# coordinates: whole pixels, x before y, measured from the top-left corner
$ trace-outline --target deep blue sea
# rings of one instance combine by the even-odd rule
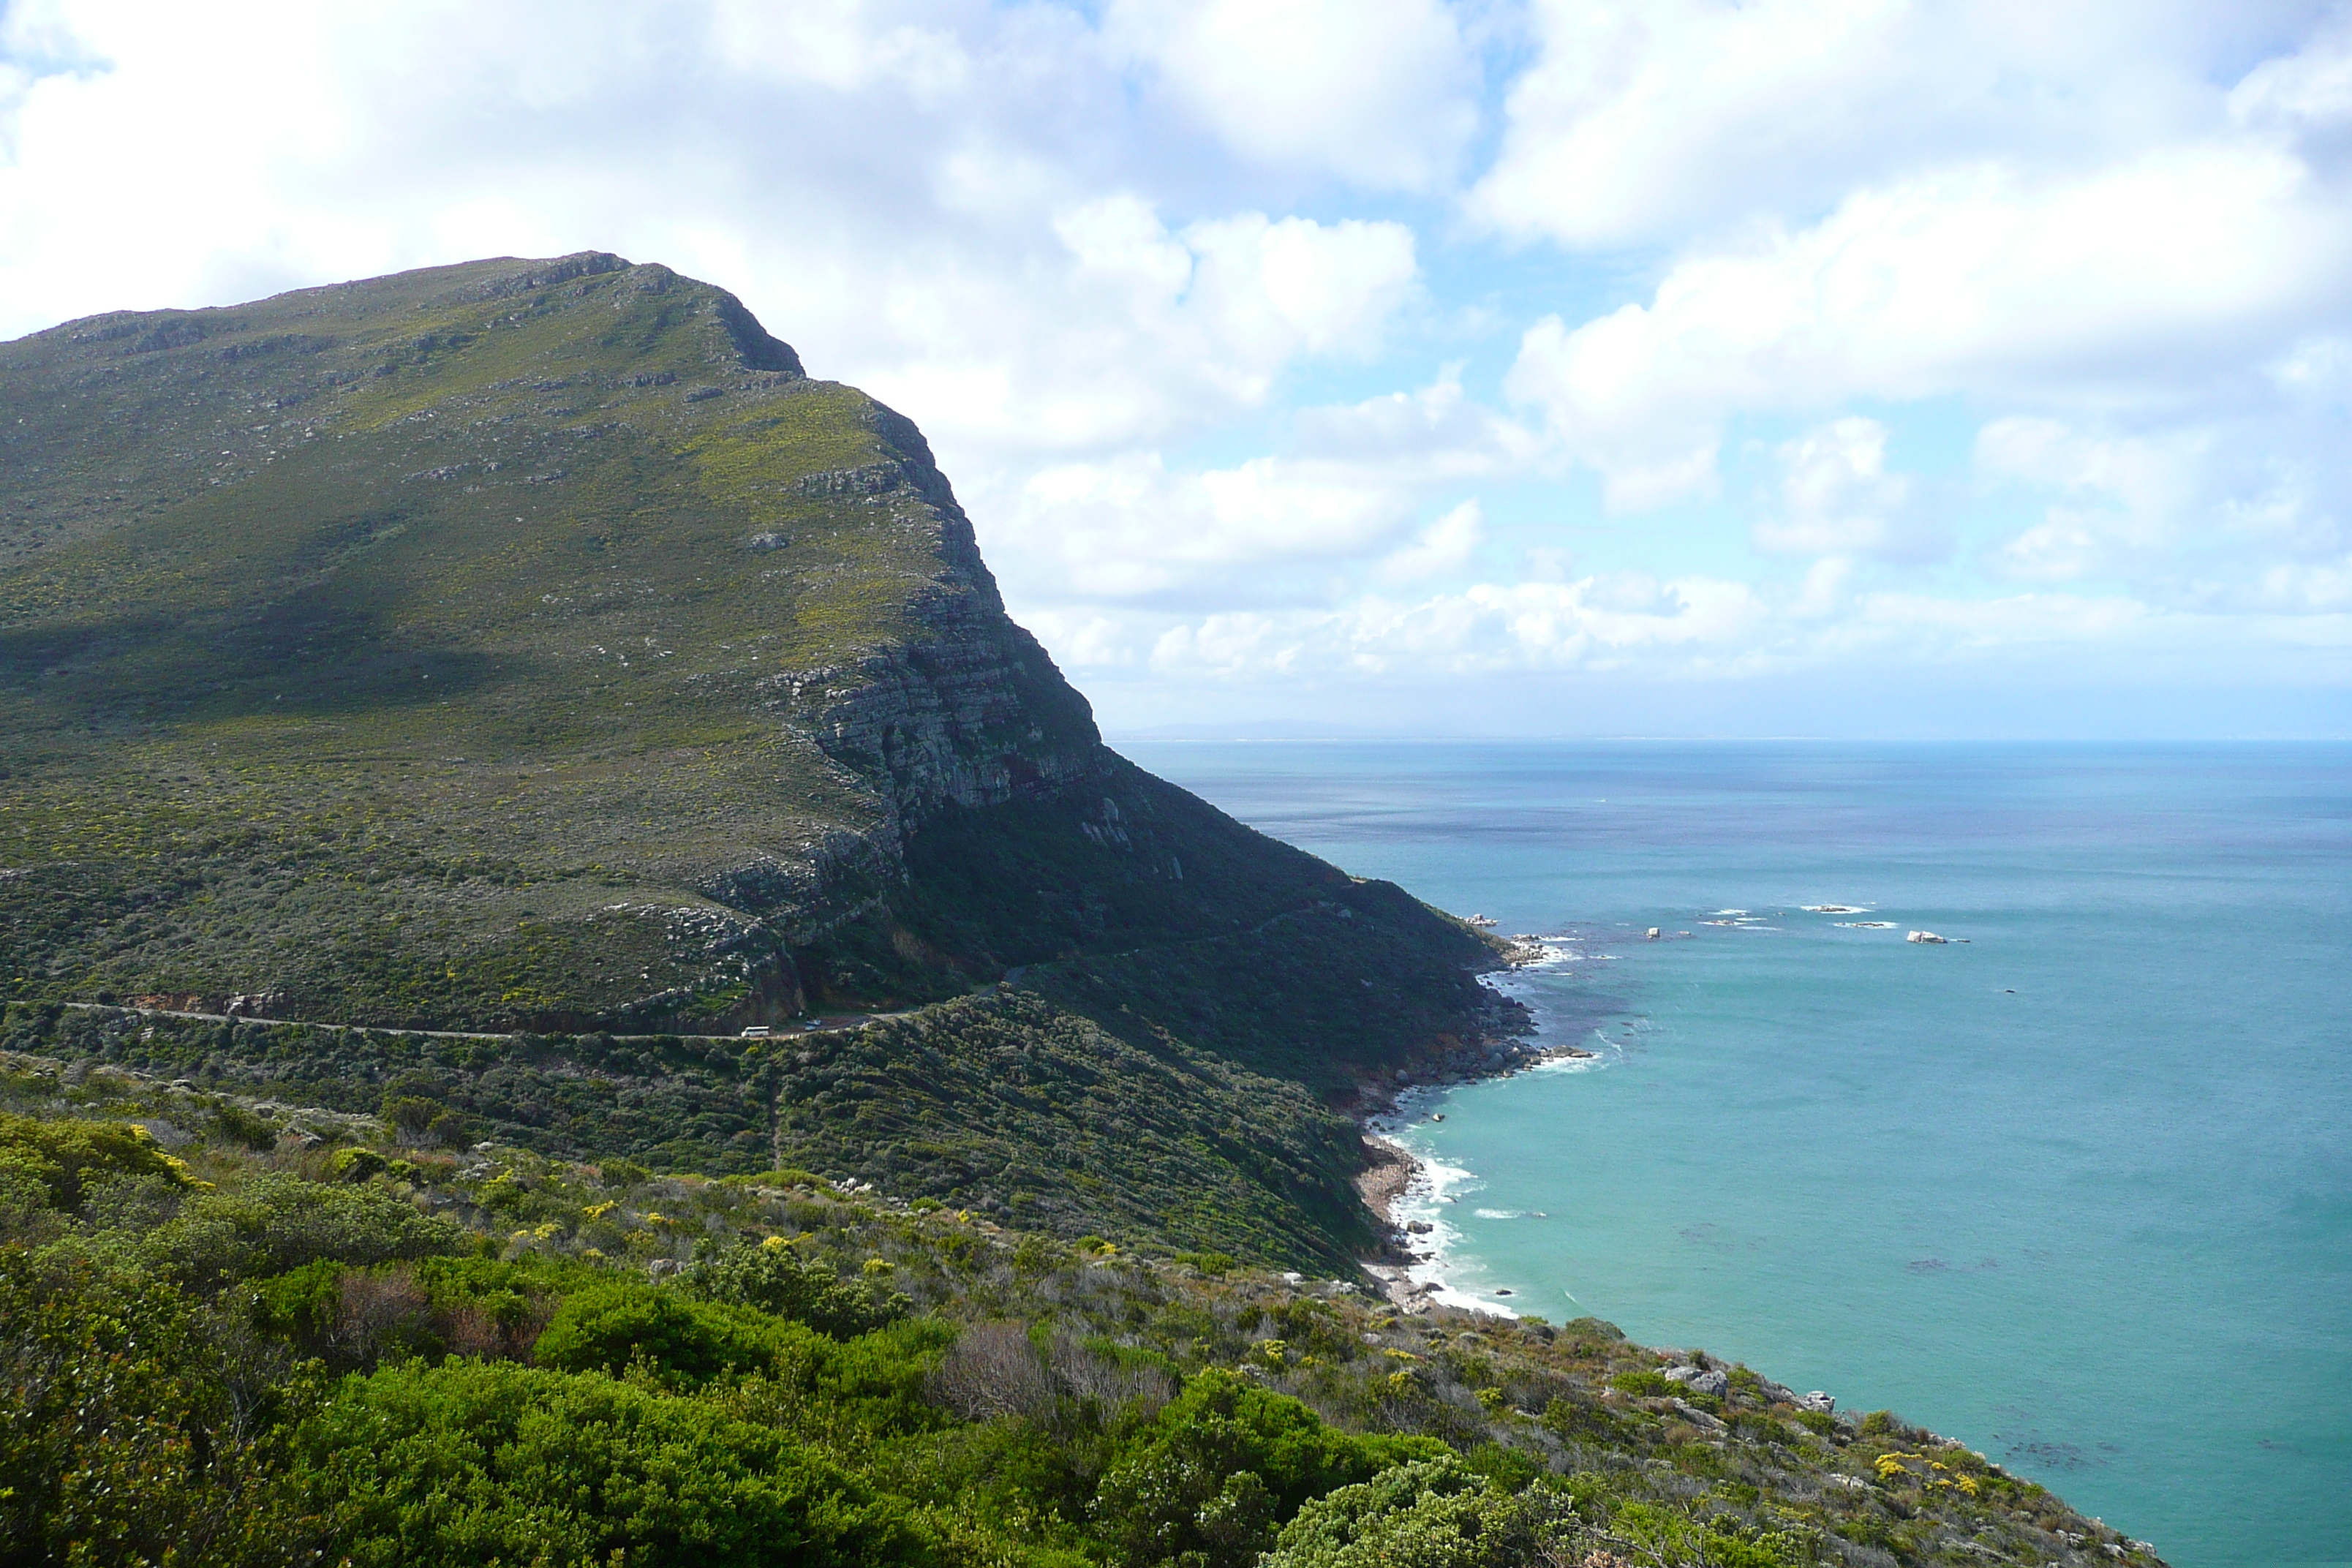
[[[1549,960],[1505,982],[1536,1011],[1546,1037],[1585,1045],[1596,1058],[1437,1094],[1402,1134],[1438,1172],[1439,1276],[1459,1295],[1559,1320],[1591,1312],[1650,1343],[1706,1349],[1857,1409],[1889,1407],[2035,1478],[2187,1568],[2352,1563],[2352,745],[2195,746],[1617,742],[1159,742],[1120,749],[1245,821],[1360,874],[1393,879],[1438,905],[1549,938]],[[1904,940],[1921,928],[1956,940],[1939,947]]]

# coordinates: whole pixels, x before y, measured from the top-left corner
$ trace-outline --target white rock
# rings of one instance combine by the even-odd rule
[[[1693,1364],[1666,1369],[1663,1374],[1669,1381],[1683,1384],[1695,1393],[1721,1397],[1728,1388],[1728,1377],[1719,1370],[1703,1369]]]

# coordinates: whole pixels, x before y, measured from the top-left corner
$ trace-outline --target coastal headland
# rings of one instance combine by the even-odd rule
[[[1362,1130],[1404,1088],[1517,1069],[1538,1058],[1524,1009],[1480,982],[1528,949],[1248,828],[1104,746],[1086,701],[1006,612],[961,505],[912,422],[853,388],[817,379],[730,294],[656,265],[592,252],[429,268],[215,310],[106,313],[0,345],[0,1318],[24,1418],[7,1428],[0,1520],[39,1561],[453,1561],[530,1552],[593,1561],[1321,1564],[1331,1530],[1409,1542],[1465,1519],[1516,1563],[2156,1562],[2039,1488],[1892,1415],[1831,1412],[1748,1368],[1630,1344],[1608,1323],[1486,1318],[1376,1293],[1363,1268],[1403,1246],[1385,1212],[1411,1172]]]

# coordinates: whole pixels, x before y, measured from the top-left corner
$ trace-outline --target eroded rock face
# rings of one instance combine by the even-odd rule
[[[877,405],[877,430],[901,451],[901,462],[824,477],[889,503],[894,525],[925,527],[935,533],[939,575],[909,607],[919,635],[871,652],[855,665],[792,673],[780,679],[783,707],[834,760],[873,784],[881,794],[892,832],[903,835],[950,805],[976,808],[1058,795],[1098,770],[1104,751],[1087,702],[1066,682],[1035,638],[1011,620],[967,519],[912,422]]]

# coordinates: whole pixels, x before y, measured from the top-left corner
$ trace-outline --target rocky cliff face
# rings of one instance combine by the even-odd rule
[[[894,839],[953,806],[978,809],[1025,799],[1050,798],[1100,771],[1103,749],[1087,703],[1062,677],[1036,639],[1012,621],[978,549],[972,528],[913,422],[877,404],[875,428],[898,459],[854,471],[853,493],[901,517],[912,514],[935,539],[936,575],[909,603],[910,636],[868,652],[854,663],[774,677],[774,710],[814,737],[829,757],[877,784],[887,808],[887,831]]]

